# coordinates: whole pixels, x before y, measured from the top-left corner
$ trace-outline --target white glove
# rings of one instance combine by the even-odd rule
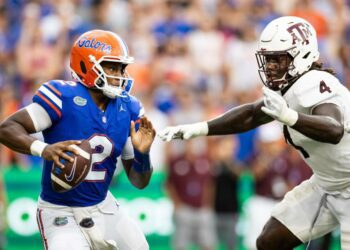
[[[199,136],[204,136],[208,134],[208,126],[207,122],[200,122],[198,123],[183,125],[167,127],[161,131],[158,135],[163,141],[167,141],[168,142],[174,139],[185,139],[185,140]]]
[[[346,121],[344,124],[344,128],[345,132],[350,133],[350,121]]]
[[[263,87],[264,102],[264,106],[261,109],[263,112],[275,119],[289,126],[292,126],[297,122],[298,118],[298,113],[292,109],[289,108],[286,102],[283,98],[283,97],[274,91],[266,87]]]

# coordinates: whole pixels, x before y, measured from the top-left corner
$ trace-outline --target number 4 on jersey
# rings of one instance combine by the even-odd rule
[[[332,92],[329,86],[322,80],[320,83],[319,90],[320,90],[320,94],[321,93],[327,92],[326,91],[330,93]]]

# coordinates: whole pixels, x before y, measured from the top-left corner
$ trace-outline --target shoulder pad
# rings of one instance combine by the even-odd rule
[[[77,86],[77,83],[73,82],[58,80],[51,80],[41,85],[39,89],[36,92],[33,97],[33,102],[37,103],[45,109],[49,115],[52,122],[58,121],[61,118],[63,110],[64,102],[65,97],[74,95],[73,87]]]
[[[305,108],[309,108],[318,104],[325,102],[330,99],[337,95],[338,91],[338,84],[340,84],[337,78],[330,74],[324,71],[312,70],[304,75],[299,79],[295,82],[294,91],[295,96],[299,105]]]

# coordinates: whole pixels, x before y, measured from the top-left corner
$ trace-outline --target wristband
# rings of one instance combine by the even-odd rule
[[[298,118],[298,113],[294,110],[289,108],[288,107],[281,118],[280,116],[280,121],[287,125],[287,126],[292,127],[297,122]]]
[[[39,140],[34,140],[36,141],[33,141],[30,147],[30,151],[33,156],[40,156],[41,158],[42,152],[43,152],[45,148],[48,144]]]
[[[143,154],[138,151],[134,149],[134,156],[133,165],[132,163],[133,168],[136,172],[141,173],[148,172],[152,170],[152,168],[150,160],[150,155],[148,154]]]
[[[200,122],[193,124],[193,125],[198,132],[196,133],[200,136],[204,136],[208,135],[209,129],[208,124],[205,120],[205,122]]]

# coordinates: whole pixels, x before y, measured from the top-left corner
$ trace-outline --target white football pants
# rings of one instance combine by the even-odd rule
[[[127,214],[120,210],[119,206],[110,191],[105,200],[97,205],[86,207],[73,207],[61,206],[46,202],[39,198],[37,214],[37,221],[44,245],[44,249],[55,250],[86,250],[90,249],[97,250],[149,250],[149,246],[143,233],[134,220],[130,218]],[[92,218],[87,220],[83,226],[79,225],[81,221],[86,218]]]
[[[310,240],[318,238],[334,230],[340,226],[341,236],[341,250],[350,250],[350,201],[349,190],[340,191],[336,194],[332,194],[328,193],[315,183],[315,179],[312,178],[303,182],[292,190],[287,193],[282,201],[275,206],[271,214],[274,217],[284,224],[288,229],[304,243],[308,243]]]

